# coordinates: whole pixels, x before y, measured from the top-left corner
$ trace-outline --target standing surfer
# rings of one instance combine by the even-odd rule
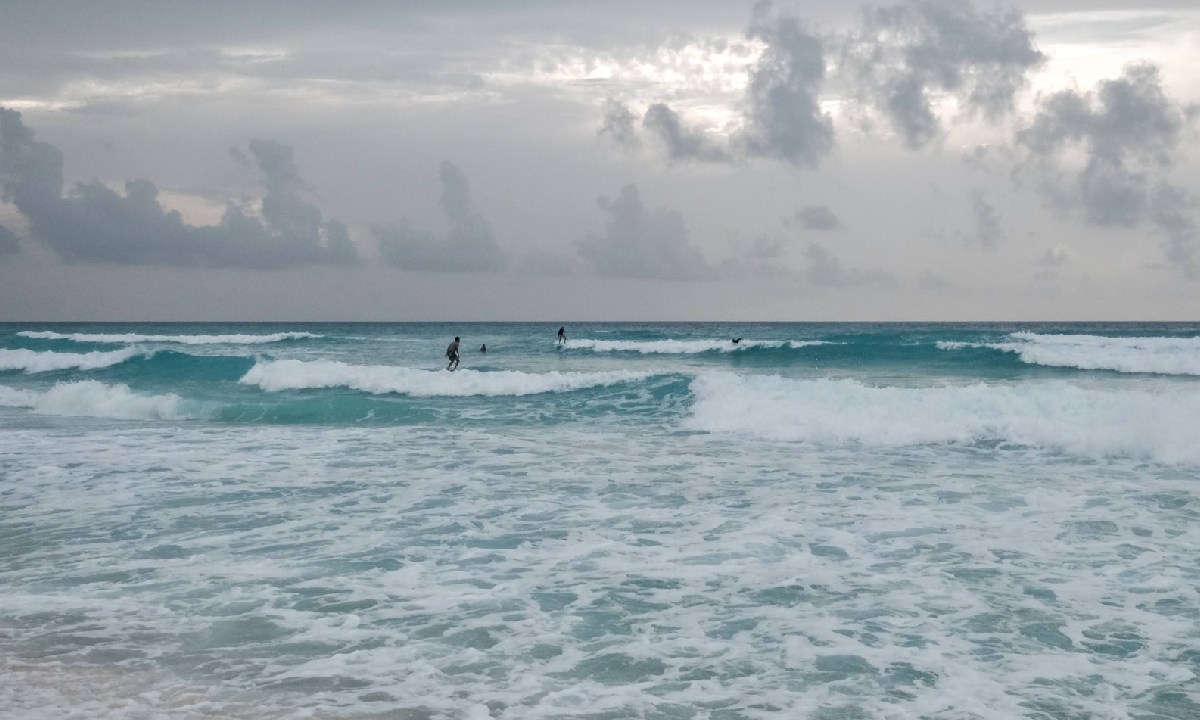
[[[565,326],[560,326],[557,333],[557,343],[565,345],[566,339]]]
[[[448,360],[447,370],[453,371],[453,370],[457,369],[459,362],[459,348],[460,338],[455,335],[453,342],[449,344],[446,350],[446,356]]]

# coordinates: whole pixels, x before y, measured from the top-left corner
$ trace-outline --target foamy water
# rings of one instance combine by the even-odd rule
[[[143,336],[312,334],[282,342],[130,356],[125,362],[44,373],[0,373],[0,718],[506,718],[1199,718],[1200,478],[1200,385],[1187,373],[1127,373],[1035,364],[989,345],[1047,342],[1013,335],[1188,339],[1191,327],[731,326],[567,326],[572,336],[642,344],[744,336],[765,345],[735,352],[575,352],[555,346],[552,326],[115,327],[101,334]],[[81,328],[13,328],[6,349],[56,353],[75,340],[15,333],[81,334]],[[445,372],[441,351],[455,333],[470,347],[458,372]],[[1095,357],[1111,357],[1125,345],[1081,339]]]

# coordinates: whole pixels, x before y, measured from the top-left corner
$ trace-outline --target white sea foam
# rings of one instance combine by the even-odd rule
[[[18,335],[33,339],[67,340],[78,342],[103,343],[126,343],[147,342],[170,343],[189,345],[224,344],[264,344],[299,339],[315,339],[323,336],[306,332],[286,332],[266,334],[220,334],[210,335],[121,333],[117,334],[61,333],[52,331],[20,331]]]
[[[595,352],[635,352],[645,354],[695,354],[707,352],[731,352],[753,348],[785,348],[797,349],[810,346],[829,344],[824,341],[783,341],[741,340],[737,344],[727,339],[675,340],[631,341],[617,341],[585,339],[567,341],[566,349],[586,349]]]
[[[28,373],[46,372],[69,369],[89,370],[102,368],[121,363],[143,352],[135,347],[112,351],[96,351],[85,353],[66,353],[50,351],[38,351],[26,349],[0,349],[0,370],[22,370]]]
[[[647,378],[651,373],[626,371],[529,373],[514,371],[483,372],[467,369],[452,372],[423,370],[405,367],[352,365],[338,361],[304,361],[290,359],[257,363],[240,381],[245,384],[255,385],[267,391],[343,387],[375,394],[400,394],[425,397],[438,396],[517,396],[568,391],[605,386]]]
[[[937,342],[937,347],[944,350],[955,350],[971,347],[984,347],[1017,354],[1022,361],[1028,364],[1089,370],[1109,370],[1128,373],[1150,373],[1180,375],[1200,375],[1200,337],[1182,338],[1158,337],[1111,337],[1091,335],[1040,334],[1029,332],[1018,332],[1010,335],[1014,342],[995,343]]]
[[[1200,427],[1200,394],[1086,389],[1064,382],[912,388],[868,386],[853,380],[800,380],[769,376],[741,376],[729,373],[707,373],[691,382],[696,401],[685,426],[698,430],[735,433],[775,440],[896,446],[994,441],[1027,446],[1055,448],[1092,457],[1136,457],[1171,463],[1200,463],[1200,443],[1196,443],[1196,428]]]
[[[38,414],[47,415],[108,418],[134,420],[172,420],[204,417],[204,413],[199,411],[189,412],[182,398],[172,393],[153,395],[136,394],[125,384],[107,384],[96,381],[81,381],[69,383],[59,383],[47,391],[21,390],[0,386],[0,406],[27,408]]]

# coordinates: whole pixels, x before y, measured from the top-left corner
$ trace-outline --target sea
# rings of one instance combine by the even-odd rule
[[[1182,720],[1200,717],[1200,324],[640,323],[568,322],[562,345],[554,323],[0,324],[0,718],[21,720],[193,718],[431,720],[873,718]],[[447,372],[445,348],[461,336],[461,367]]]

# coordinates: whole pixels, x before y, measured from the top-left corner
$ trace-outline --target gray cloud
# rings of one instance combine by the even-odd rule
[[[951,94],[965,109],[995,120],[1012,110],[1015,93],[1026,84],[1026,74],[1045,59],[1035,47],[1022,15],[1016,10],[980,11],[970,3],[956,0],[908,0],[898,5],[867,9],[862,31],[847,40],[844,57],[849,78],[887,118],[909,148],[922,148],[942,133],[941,123],[931,104],[932,93]]]
[[[811,230],[834,230],[841,226],[840,218],[826,206],[807,206],[796,213],[795,218],[803,228]]]
[[[603,103],[602,122],[597,131],[598,136],[609,139],[618,145],[631,149],[635,149],[641,146],[642,142],[637,129],[637,117],[626,105],[619,101],[611,98]]]
[[[579,253],[597,274],[605,276],[686,280],[713,277],[713,271],[699,250],[690,243],[688,231],[679,212],[666,209],[647,209],[642,201],[637,187],[633,184],[622,187],[615,200],[601,195],[597,203],[607,216],[605,235],[589,234],[578,243]]]
[[[442,192],[440,204],[449,226],[448,234],[441,236],[412,228],[405,219],[396,225],[375,227],[373,231],[379,243],[381,255],[385,261],[402,268],[411,270],[441,272],[474,271],[498,271],[507,267],[507,258],[496,242],[490,223],[473,205],[467,179],[455,165],[444,160],[439,167]]]
[[[803,251],[803,255],[808,263],[803,275],[811,284],[830,286],[845,286],[874,284],[889,285],[894,282],[890,276],[879,271],[870,271],[844,267],[838,257],[823,244],[811,241]]]
[[[761,0],[755,7],[747,36],[766,45],[763,53],[751,70],[742,113],[742,128],[732,136],[724,146],[710,139],[700,130],[687,127],[678,112],[663,103],[651,104],[642,118],[642,128],[663,146],[670,160],[722,163],[750,157],[771,158],[798,165],[816,166],[834,147],[834,132],[831,118],[821,110],[817,95],[826,75],[823,41],[794,17],[777,15],[769,0]],[[599,133],[626,148],[636,148],[642,144],[632,113],[624,104],[610,100],[605,105]]]
[[[1155,189],[1150,202],[1150,220],[1165,238],[1165,253],[1168,259],[1183,271],[1185,275],[1192,278],[1200,276],[1200,254],[1197,249],[1198,234],[1196,216],[1198,203],[1196,197],[1182,189],[1163,183]]]
[[[1195,109],[1178,105],[1165,95],[1157,66],[1148,62],[1128,65],[1119,79],[1101,81],[1093,93],[1080,93],[1070,90],[1055,93],[1043,99],[1038,113],[1033,122],[1018,133],[1018,141],[1036,155],[1052,155],[1072,144],[1082,145],[1091,157],[1117,166],[1132,161],[1161,165],[1169,164],[1187,116]]]
[[[987,250],[995,250],[1006,235],[995,208],[978,192],[972,195],[972,206],[975,222],[974,233],[967,239],[970,243],[978,245]]]
[[[1121,77],[1100,82],[1094,92],[1061,91],[1043,99],[1037,117],[1017,134],[1017,141],[1041,167],[1047,187],[1046,197],[1061,207],[1081,209],[1084,219],[1095,225],[1131,227],[1147,220],[1164,238],[1167,258],[1189,276],[1197,274],[1197,234],[1194,216],[1195,200],[1187,190],[1173,186],[1164,176],[1172,164],[1185,127],[1198,109],[1175,102],[1165,94],[1157,66],[1141,62],[1126,67]],[[1081,170],[1061,169],[1069,165],[1071,150],[1082,151],[1086,160]]]
[[[662,143],[670,160],[675,161],[694,160],[704,162],[728,162],[731,158],[729,153],[714,143],[701,132],[684,126],[678,114],[666,105],[660,103],[649,106],[641,123],[645,129]]]
[[[20,247],[19,239],[13,231],[6,227],[0,225],[0,258],[17,253]]]
[[[250,146],[266,181],[267,193],[262,202],[262,221],[231,205],[217,226],[194,226],[186,224],[178,212],[165,210],[158,200],[158,188],[148,180],[127,181],[124,196],[96,181],[76,184],[68,196],[63,194],[62,153],[53,146],[37,140],[16,111],[0,108],[0,192],[27,219],[31,235],[41,240],[67,261],[102,263],[267,268],[326,263],[354,263],[358,258],[344,225],[336,220],[324,221],[319,210],[299,196],[299,181],[289,147],[268,141],[256,141]]]
[[[793,17],[774,15],[770,4],[764,0],[755,6],[753,21],[747,35],[763,42],[767,47],[751,72],[747,92],[746,129],[739,140],[749,155],[781,159],[791,163],[814,166],[833,149],[834,135],[831,118],[820,110],[817,94],[825,78],[826,68],[823,43],[820,38],[806,30],[799,20]]]

